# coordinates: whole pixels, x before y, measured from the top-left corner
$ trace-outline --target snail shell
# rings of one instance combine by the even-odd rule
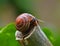
[[[35,28],[33,27],[37,25],[36,22],[37,21],[35,17],[30,14],[26,13],[24,13],[20,15],[16,18],[16,28],[17,30],[22,32],[22,33],[26,35],[27,34],[29,33],[32,28]]]
[[[27,30],[29,27],[31,21],[34,17],[30,14],[26,13],[24,13],[20,15],[16,18],[16,29],[22,32],[26,32],[24,31]]]

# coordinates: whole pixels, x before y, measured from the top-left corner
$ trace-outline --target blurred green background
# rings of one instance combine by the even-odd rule
[[[30,13],[34,15],[35,17],[44,21],[44,24],[41,23],[42,28],[43,30],[46,34],[53,44],[55,46],[60,46],[60,0],[0,0],[0,46],[19,46],[18,42],[16,41],[15,40],[14,34],[16,30],[15,27],[15,25],[13,24],[9,24],[11,25],[8,24],[14,22],[15,22],[16,17],[20,14],[23,13]],[[7,26],[5,25],[9,25],[10,26]],[[7,33],[7,37],[6,34],[5,33]]]

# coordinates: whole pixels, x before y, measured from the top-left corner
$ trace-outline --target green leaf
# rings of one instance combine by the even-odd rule
[[[0,27],[0,31],[2,28],[3,27]]]
[[[50,29],[46,27],[42,29],[48,38],[53,44],[54,40],[55,42],[54,35]]]
[[[20,45],[15,39],[15,32],[16,30],[15,25],[16,24],[12,23],[10,24],[9,24],[0,30],[0,46],[20,46]]]

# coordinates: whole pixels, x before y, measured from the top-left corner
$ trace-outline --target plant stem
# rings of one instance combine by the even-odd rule
[[[28,43],[29,44],[24,46],[54,46],[52,44],[44,33],[41,29],[39,25],[38,25],[35,32],[27,39]]]

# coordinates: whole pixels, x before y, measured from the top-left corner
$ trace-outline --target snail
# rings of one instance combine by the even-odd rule
[[[37,26],[38,20],[39,19],[37,19],[32,15],[28,13],[22,13],[24,14],[20,14],[16,19],[16,28],[17,30],[15,34],[16,38],[16,40],[21,41],[19,42],[23,45],[21,46],[24,46],[24,40],[26,44],[28,43],[26,39],[28,38],[33,34],[34,30],[31,29],[34,29],[35,26]]]
[[[24,13],[20,15],[16,18],[16,29],[21,32],[22,32],[23,35],[25,35],[29,33],[32,28],[34,28],[34,26],[36,26],[38,21],[35,17],[30,14],[26,13]]]
[[[28,38],[33,34],[37,26],[37,29],[38,27],[40,31],[36,31],[39,33],[39,37],[43,39],[39,39],[45,42],[42,43],[47,42],[45,44],[47,45],[48,44],[52,46],[52,45],[49,40],[45,35],[43,31],[41,29],[39,25],[39,22],[45,22],[43,21],[38,19],[31,15],[32,14],[26,13],[22,13],[24,14],[20,14],[16,19],[16,27],[17,31],[15,32],[16,40],[17,40],[22,44],[20,45],[24,46],[28,45],[29,41],[28,43]],[[32,29],[33,29],[33,30],[32,31]]]

